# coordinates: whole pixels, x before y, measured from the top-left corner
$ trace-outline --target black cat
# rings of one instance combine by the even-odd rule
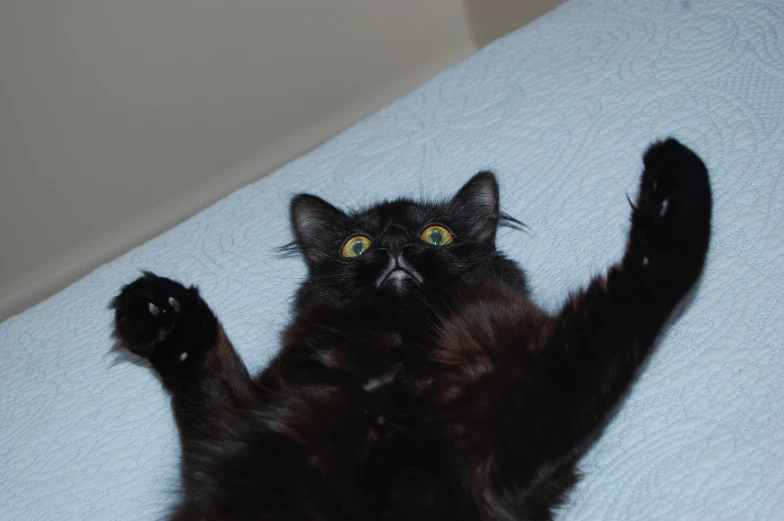
[[[250,376],[218,321],[197,290],[149,273],[123,288],[114,301],[117,345],[149,360],[171,395],[182,444],[182,494],[171,520],[547,520],[577,479],[575,464],[627,390],[673,309],[698,279],[708,250],[712,202],[707,170],[697,155],[672,139],[653,145],[645,155],[641,185],[624,258],[581,292],[570,297],[559,313],[550,316],[529,300],[522,270],[495,249],[496,228],[507,217],[499,211],[497,182],[491,173],[476,174],[449,202],[421,204],[400,198],[348,215],[313,195],[297,195],[290,204],[296,247],[301,250],[310,272],[297,295],[292,322],[283,334],[281,352],[258,377]]]

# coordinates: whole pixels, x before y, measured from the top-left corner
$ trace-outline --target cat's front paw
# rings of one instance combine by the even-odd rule
[[[219,342],[219,335],[222,330],[216,317],[201,296],[196,286],[186,287],[170,279],[145,272],[143,276],[123,287],[119,294],[112,301],[109,307],[115,310],[115,328],[113,334],[117,346],[147,359],[162,378],[165,386],[170,390],[178,388],[180,383],[197,381],[208,358],[215,348],[230,346],[227,340]],[[217,361],[222,361],[219,355]]]
[[[657,279],[670,279],[674,283],[690,284],[702,268],[709,244],[712,201],[709,179],[706,167],[697,155],[673,138],[653,144],[644,155],[644,167],[638,199],[632,214],[632,226],[626,262],[636,264],[651,272],[660,275]]]
[[[167,278],[157,276],[146,271],[143,276],[123,287],[121,291],[112,301],[109,307],[115,310],[115,328],[113,335],[119,347],[124,348],[140,356],[147,357],[153,349],[178,335],[174,332],[182,325],[183,314],[193,310],[194,299],[201,300],[195,288],[187,288],[177,282]]]

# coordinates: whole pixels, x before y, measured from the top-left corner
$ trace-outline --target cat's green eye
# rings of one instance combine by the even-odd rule
[[[449,244],[453,242],[453,237],[450,231],[448,231],[445,227],[438,225],[431,225],[424,230],[420,236],[421,240],[433,245],[440,246]]]
[[[371,246],[371,240],[364,236],[358,235],[350,238],[345,242],[342,248],[342,254],[344,257],[351,258],[360,256]]]

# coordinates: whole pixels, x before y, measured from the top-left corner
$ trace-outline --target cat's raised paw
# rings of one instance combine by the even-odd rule
[[[702,266],[709,242],[712,200],[707,168],[695,153],[673,138],[653,144],[644,155],[644,167],[638,199],[632,214],[632,227],[628,252],[630,260],[644,267],[655,267],[664,263],[673,268],[678,264],[698,269]]]
[[[113,335],[117,341],[119,347],[127,349],[145,358],[154,347],[166,341],[177,327],[184,303],[193,298],[194,289],[185,288],[182,284],[146,271],[143,276],[123,287],[121,291],[112,301],[109,307],[115,310],[115,329]]]
[[[146,359],[162,378],[165,386],[171,390],[176,388],[183,381],[193,382],[197,379],[209,354],[214,347],[227,345],[227,341],[219,342],[220,325],[215,316],[195,286],[186,287],[176,281],[145,271],[143,276],[126,285],[109,305],[115,311],[115,328],[113,333],[117,348],[125,349]]]

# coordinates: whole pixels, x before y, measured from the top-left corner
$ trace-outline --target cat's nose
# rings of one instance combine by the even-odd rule
[[[397,233],[390,233],[381,238],[381,247],[387,250],[394,255],[398,254],[408,243],[408,239],[405,235]]]

